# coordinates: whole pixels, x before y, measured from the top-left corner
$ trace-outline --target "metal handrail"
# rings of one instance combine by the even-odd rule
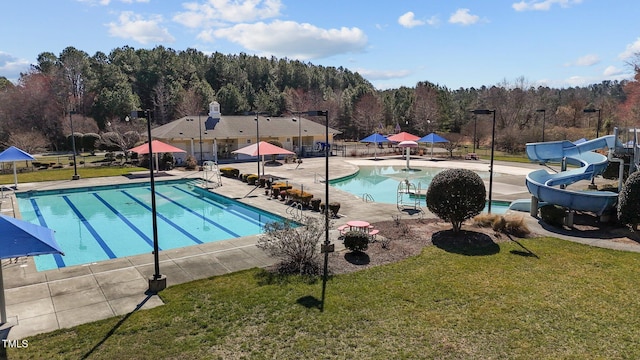
[[[365,202],[375,202],[375,201],[372,195],[368,193],[364,193],[362,196],[362,200]]]

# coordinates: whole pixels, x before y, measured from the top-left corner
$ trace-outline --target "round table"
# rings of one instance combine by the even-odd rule
[[[358,220],[355,220],[347,222],[347,224],[352,230],[367,231],[370,225],[370,223],[365,221]]]

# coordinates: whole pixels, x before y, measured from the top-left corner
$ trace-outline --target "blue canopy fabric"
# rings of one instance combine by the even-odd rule
[[[382,135],[378,133],[375,133],[370,135],[365,138],[360,140],[360,142],[378,143],[383,142],[389,142],[389,141],[386,136]]]
[[[376,143],[389,142],[389,141],[386,136],[382,135],[378,133],[374,133],[363,139],[359,141],[361,142]],[[374,150],[374,159],[377,160],[377,145]]]
[[[15,164],[16,161],[21,161],[25,160],[30,161],[36,160],[35,158],[26,152],[13,146],[12,146],[0,153],[0,162],[13,162],[14,182],[14,188],[17,189],[17,172]]]
[[[64,254],[54,237],[54,233],[51,229],[3,215],[0,215],[0,259],[13,258],[27,256],[32,256],[57,253]]]
[[[54,233],[51,229],[13,218],[8,216],[0,215],[0,259],[49,254],[64,254],[54,237]],[[0,324],[7,324],[7,319],[2,272],[2,266],[0,266]]]
[[[417,141],[417,142],[434,143],[440,143],[449,142],[448,140],[434,133],[431,133],[427,135],[418,140]]]

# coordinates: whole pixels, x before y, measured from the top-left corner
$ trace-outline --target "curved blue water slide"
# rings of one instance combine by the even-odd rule
[[[587,180],[602,173],[608,167],[608,157],[592,151],[607,147],[612,150],[616,145],[616,136],[608,135],[599,138],[577,144],[567,141],[559,141],[539,143],[526,143],[526,152],[530,160],[545,163],[550,161],[559,162],[566,158],[567,163],[579,167],[571,170],[551,174],[544,169],[537,170],[528,174],[526,178],[526,185],[530,193],[536,197],[539,201],[557,205],[573,210],[593,212],[600,215],[617,204],[618,193],[603,191],[577,191],[562,189],[555,186],[569,185],[581,180]]]

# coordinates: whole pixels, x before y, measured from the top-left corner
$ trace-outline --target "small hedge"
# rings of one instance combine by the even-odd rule
[[[301,203],[304,207],[309,206],[310,202],[313,197],[313,194],[305,192],[301,192],[300,190],[296,189],[288,189],[287,191],[286,189],[287,195],[292,201],[296,201]]]
[[[239,174],[240,174],[240,170],[235,168],[229,167],[226,167],[218,169],[223,176],[231,178],[238,178]]]
[[[249,174],[246,178],[248,184],[251,185],[255,185],[255,184],[258,179],[258,175],[254,174]]]
[[[361,231],[348,231],[344,236],[344,247],[352,251],[359,252],[368,250],[369,239],[368,235]]]

